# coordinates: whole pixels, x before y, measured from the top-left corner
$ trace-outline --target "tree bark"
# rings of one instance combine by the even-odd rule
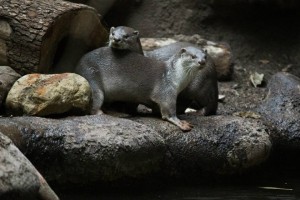
[[[107,32],[102,25],[98,14],[93,8],[80,4],[71,3],[59,0],[0,0],[0,21],[4,21],[8,23],[12,30],[8,37],[6,33],[1,39],[5,41],[6,47],[6,55],[2,56],[4,61],[18,72],[24,74],[34,72],[46,73],[50,71],[70,71],[83,54],[90,50],[104,45],[107,39]]]
[[[105,15],[116,2],[120,1],[121,0],[116,1],[118,0],[67,0],[70,2],[77,3],[81,3],[90,6],[94,8],[103,16]]]

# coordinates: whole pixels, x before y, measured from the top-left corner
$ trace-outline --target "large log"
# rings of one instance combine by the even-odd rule
[[[106,14],[115,3],[116,2],[120,1],[121,0],[116,1],[118,0],[68,0],[68,1],[76,3],[81,3],[90,6],[94,8],[103,16]]]
[[[81,4],[77,4],[58,0],[0,0],[0,25],[7,27],[7,31],[1,31],[6,34],[0,34],[0,45],[4,46],[0,52],[1,63],[9,65],[21,74],[36,72],[46,73],[50,71],[68,71],[68,69],[73,67],[81,56],[88,51],[103,45],[107,39],[107,32],[101,23],[101,20],[95,9]],[[63,69],[58,68],[63,67]]]

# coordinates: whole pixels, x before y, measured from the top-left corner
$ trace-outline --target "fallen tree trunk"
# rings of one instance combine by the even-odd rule
[[[107,32],[103,26],[97,13],[93,8],[83,5],[57,0],[0,0],[0,24],[4,24],[0,29],[4,27],[10,31],[0,31],[0,41],[2,48],[2,52],[0,49],[0,54],[1,61],[15,69],[19,73],[24,74],[34,72],[46,73],[52,70],[65,71],[73,67],[81,56],[88,51],[103,45],[107,39]],[[7,28],[7,23],[11,27]],[[59,69],[61,67],[66,69]],[[5,46],[3,43],[5,40]],[[1,34],[3,32],[6,34]]]
[[[92,7],[96,9],[102,16],[106,14],[110,9],[117,1],[118,0],[67,0],[74,3],[81,3]]]

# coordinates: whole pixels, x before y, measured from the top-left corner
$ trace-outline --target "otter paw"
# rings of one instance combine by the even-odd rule
[[[102,110],[98,110],[96,113],[96,115],[100,115],[104,114]]]
[[[93,110],[89,113],[92,115],[100,115],[104,114],[102,110],[98,109],[100,110]]]
[[[194,126],[190,123],[184,120],[181,120],[180,122],[180,126],[179,126],[181,130],[187,132],[185,131],[190,131],[193,127]]]

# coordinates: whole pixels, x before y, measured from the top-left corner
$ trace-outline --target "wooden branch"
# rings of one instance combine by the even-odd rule
[[[10,26],[12,31],[7,39],[0,34],[0,47],[4,39],[6,46],[6,55],[0,55],[2,62],[6,60],[8,64],[18,72],[22,74],[37,72],[45,73],[58,68],[64,63],[64,67],[73,67],[81,56],[88,51],[104,45],[107,39],[107,32],[102,25],[98,14],[93,8],[80,4],[71,3],[59,0],[0,0],[0,21],[6,21]],[[71,44],[72,49],[67,46]],[[73,50],[70,52],[65,52],[69,50]]]

